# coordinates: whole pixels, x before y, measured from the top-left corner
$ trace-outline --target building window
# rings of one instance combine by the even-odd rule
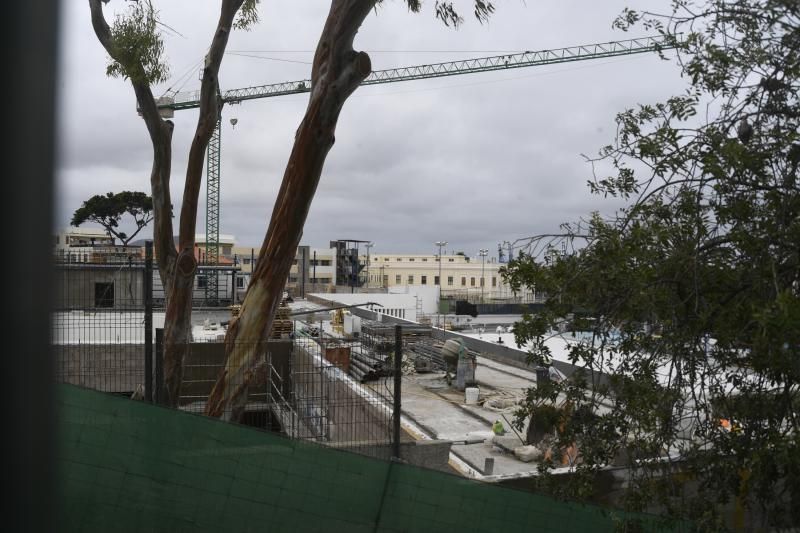
[[[396,275],[395,279],[395,283],[397,284],[401,284],[401,275]]]
[[[243,264],[248,265],[250,264],[250,258],[243,258]]]
[[[389,259],[387,256],[385,259],[384,257],[384,262],[388,262],[389,260]]]
[[[448,261],[450,262],[454,262],[454,259],[453,258],[449,258]]]
[[[485,286],[485,279],[486,278],[482,277],[480,279],[480,286],[483,287]]]
[[[114,282],[95,282],[95,307],[106,308],[114,307]]]
[[[462,277],[461,280],[461,286],[466,286],[466,277]]]
[[[414,262],[415,260],[414,258],[410,258],[408,259],[410,262]]]
[[[427,262],[428,260],[427,258],[423,258],[421,259],[423,262]]]
[[[470,286],[475,286],[475,279],[476,278],[472,277],[470,279]]]
[[[197,288],[202,289],[206,288],[207,284],[207,277],[204,275],[198,275],[196,279],[196,284]]]
[[[497,278],[493,276],[492,279],[492,287],[496,287],[497,285]]]
[[[388,275],[384,275],[383,278],[383,284],[384,286],[388,286],[389,282],[389,277]]]
[[[454,281],[453,276],[448,276],[447,281],[448,279],[448,286],[452,286]]]
[[[402,258],[398,258],[400,257],[396,258],[396,261],[401,262],[402,260]]]
[[[434,284],[438,286],[439,284],[440,286],[440,278],[437,274],[437,276],[434,276]]]
[[[426,285],[427,283],[427,277],[426,275],[422,275],[421,278],[421,283],[422,285]]]
[[[237,284],[237,288],[244,288],[244,278],[242,277],[237,277],[236,280]]]
[[[408,278],[408,284],[413,284],[414,282],[414,277],[413,275],[409,275]]]

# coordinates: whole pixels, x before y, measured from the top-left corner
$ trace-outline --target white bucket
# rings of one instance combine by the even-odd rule
[[[470,405],[477,404],[479,399],[479,388],[475,387],[465,387],[465,403]]]

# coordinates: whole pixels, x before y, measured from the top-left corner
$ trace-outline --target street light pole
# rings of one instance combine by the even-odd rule
[[[485,259],[488,254],[488,249],[480,249],[479,254],[482,259],[481,284],[481,303],[484,303],[484,295],[485,279],[484,275],[485,265]]]
[[[438,247],[438,270],[439,274],[438,277],[439,297],[439,301],[437,303],[437,327],[441,326],[440,325],[440,318],[441,296],[442,293],[441,288],[441,273],[442,253],[442,248],[449,243],[446,241],[437,241],[433,244]]]
[[[369,289],[370,275],[370,248],[375,245],[374,244],[373,242],[369,242],[365,244],[365,245],[367,252],[366,268],[367,272],[366,288]]]

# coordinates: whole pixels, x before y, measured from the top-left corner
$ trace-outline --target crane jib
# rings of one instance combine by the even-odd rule
[[[561,48],[461,60],[423,65],[418,65],[373,71],[361,84],[372,85],[493,71],[613,57],[666,50],[677,46],[677,40],[662,36],[658,36]],[[311,81],[307,79],[234,89],[222,92],[222,100],[227,103],[236,103],[249,100],[310,92]],[[199,107],[199,91],[191,91],[160,99],[159,107],[174,110],[192,109]]]

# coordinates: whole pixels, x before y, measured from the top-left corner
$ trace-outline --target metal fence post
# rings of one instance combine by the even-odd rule
[[[402,326],[396,324],[395,329],[394,377],[394,389],[393,422],[393,458],[400,460],[400,455],[401,416],[401,391],[402,369],[402,355],[403,351],[402,344]]]
[[[152,403],[153,399],[153,317],[153,242],[149,240],[145,242],[145,263],[143,285],[144,317],[144,332],[145,380],[144,393],[145,401]]]
[[[163,381],[163,349],[164,345],[163,341],[164,331],[161,327],[155,330],[155,381],[154,385],[155,397],[155,402],[159,404],[164,404]]]

